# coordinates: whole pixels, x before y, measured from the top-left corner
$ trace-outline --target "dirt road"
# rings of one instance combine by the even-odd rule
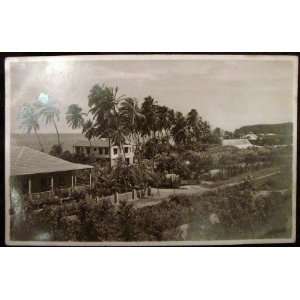
[[[242,181],[241,179],[232,183],[228,183],[221,185],[217,187],[211,188],[204,187],[200,185],[184,185],[177,189],[152,189],[152,197],[145,199],[138,200],[134,205],[137,208],[159,204],[161,201],[169,199],[169,196],[176,195],[200,195],[207,191],[212,190],[220,189],[237,185],[242,183],[244,179]],[[256,181],[271,177],[280,173],[281,171],[277,170],[267,174],[261,176],[255,177],[252,180]]]

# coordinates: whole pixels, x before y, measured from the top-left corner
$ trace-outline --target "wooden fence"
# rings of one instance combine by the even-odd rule
[[[105,200],[109,201],[113,204],[119,204],[121,201],[132,202],[137,200],[146,198],[151,196],[151,189],[145,189],[147,190],[142,189],[140,190],[132,190],[131,192],[119,193],[116,192],[115,194],[107,196],[102,197],[96,196],[96,200],[97,204],[99,201],[105,201]]]
[[[106,196],[97,196],[88,193],[89,189],[89,185],[83,186],[77,186],[73,191],[80,191],[87,192],[84,200],[99,203],[100,201],[109,200],[112,204],[117,205],[122,201],[129,202],[135,201],[141,199],[147,198],[147,197],[151,196],[151,188],[145,189],[135,189],[129,192],[121,193],[117,193],[117,192],[112,195]],[[50,204],[55,202],[60,203],[67,202],[71,202],[76,199],[72,197],[72,189],[70,188],[60,188],[62,189],[57,189],[53,192],[49,191],[39,193],[35,193],[31,194],[31,200],[35,205]]]

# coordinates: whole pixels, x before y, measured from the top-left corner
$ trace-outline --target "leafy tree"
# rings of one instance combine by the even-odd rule
[[[214,144],[221,144],[222,132],[220,128],[218,127],[216,127],[212,132],[212,133],[209,138],[209,143]]]
[[[199,141],[200,133],[200,118],[198,114],[197,110],[193,109],[187,114],[186,121],[186,126],[187,126],[189,142],[194,142]]]
[[[136,226],[135,222],[136,216],[136,212],[134,208],[133,209],[133,204],[124,202],[120,202],[117,213],[118,217],[118,223],[120,230],[119,235],[121,240],[124,241],[132,241],[136,240]]]
[[[56,144],[54,145],[53,145],[49,153],[50,155],[58,157],[62,157],[61,156],[63,153],[63,149],[61,145],[60,144]]]
[[[212,134],[217,137],[220,138],[222,136],[221,131],[222,130],[218,127],[217,127],[213,130]]]
[[[72,162],[73,160],[73,156],[71,152],[67,150],[63,152],[62,153],[60,156],[60,158],[65,160],[68,161]]]

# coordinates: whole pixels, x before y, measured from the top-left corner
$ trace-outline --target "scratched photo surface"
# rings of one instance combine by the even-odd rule
[[[83,56],[67,56],[8,58],[5,63],[6,97],[6,244],[55,245],[184,245],[294,242],[295,238],[296,175],[298,59],[292,56],[225,55],[111,55]]]

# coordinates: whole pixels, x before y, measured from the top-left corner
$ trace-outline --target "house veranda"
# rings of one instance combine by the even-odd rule
[[[11,149],[10,188],[11,192],[20,196],[25,195],[33,200],[37,199],[50,197],[56,194],[63,193],[69,194],[73,191],[88,190],[92,188],[92,171],[93,167],[89,165],[79,164],[70,162],[27,147],[12,147]],[[79,172],[88,172],[88,179],[86,183],[78,182],[78,176]]]

